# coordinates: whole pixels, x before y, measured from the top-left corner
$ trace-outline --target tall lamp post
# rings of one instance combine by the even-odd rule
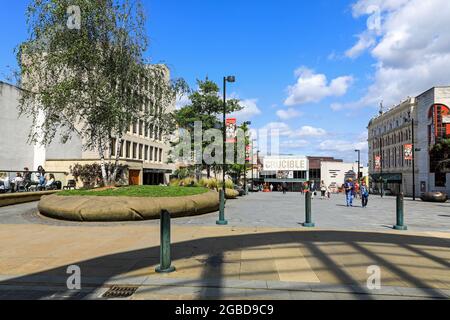
[[[232,83],[236,82],[235,81],[235,77],[233,76],[223,77],[223,188],[222,188],[225,193],[226,166],[226,116],[227,112],[226,91],[226,86],[227,82]]]
[[[357,180],[358,182],[360,179],[360,174],[361,164],[360,166],[361,160],[361,150],[355,150],[356,153],[358,153],[358,162],[357,160],[358,166],[358,170],[357,175],[358,173]]]
[[[414,118],[411,118],[410,122],[411,126],[411,142],[412,148],[412,177],[413,201],[417,200],[416,199],[416,186],[415,167],[415,153],[419,151],[421,151],[421,149],[416,149],[415,144],[415,122]],[[404,121],[407,121],[406,117]]]
[[[220,199],[219,220],[215,223],[218,225],[227,225],[228,221],[225,218],[225,206],[226,188],[225,184],[226,172],[226,115],[227,111],[226,92],[226,86],[227,82],[231,83],[235,83],[235,76],[227,76],[229,77],[224,77],[223,82],[223,162],[222,167],[223,175],[223,185],[220,191]]]
[[[251,157],[251,165],[252,187],[252,192],[254,192],[254,143],[258,140],[254,139],[252,140]]]
[[[247,195],[248,195],[247,176],[247,157],[245,157],[244,164],[244,194]],[[246,156],[247,154],[247,126],[249,126],[251,125],[251,121],[247,121],[243,123],[244,129],[244,137],[246,151],[245,149]]]

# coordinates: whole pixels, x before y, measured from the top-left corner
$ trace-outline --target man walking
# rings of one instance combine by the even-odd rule
[[[345,186],[345,190],[346,196],[347,207],[352,207],[353,205],[353,196],[355,187],[353,183],[353,181],[350,177],[350,179],[348,179],[344,186]]]

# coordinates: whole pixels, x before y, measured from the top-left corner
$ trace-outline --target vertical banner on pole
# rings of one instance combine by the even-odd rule
[[[407,160],[413,160],[413,145],[411,144],[406,144],[404,147],[404,159]]]
[[[376,170],[380,170],[381,168],[381,156],[376,156],[375,159],[375,168]]]
[[[236,143],[237,141],[237,127],[236,122],[237,124],[237,119],[233,118],[228,118],[230,119],[226,119],[226,142],[229,143]]]

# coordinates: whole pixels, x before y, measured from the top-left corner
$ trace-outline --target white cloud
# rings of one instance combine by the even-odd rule
[[[354,142],[342,140],[326,140],[322,142],[321,142],[319,146],[319,149],[323,151],[341,152],[345,152],[357,150],[360,150],[364,151],[368,150],[368,143],[364,141],[358,142]]]
[[[303,113],[296,110],[292,108],[290,108],[286,110],[280,110],[276,112],[277,116],[282,120],[288,120],[299,117],[303,115]]]
[[[290,149],[297,149],[304,148],[310,145],[310,141],[304,140],[288,140],[280,143],[280,147]]]
[[[314,102],[319,102],[326,97],[335,96],[341,96],[345,94],[350,86],[353,82],[353,76],[344,76],[336,78],[329,82],[326,75],[316,73],[312,70],[302,66],[301,68],[297,69],[295,73],[298,78],[296,84],[288,87],[288,92],[289,96],[285,101],[284,105],[291,106]]]
[[[378,7],[382,22],[379,29],[374,31],[368,27],[362,34],[366,37],[363,43],[358,42],[355,46],[347,51],[347,56],[354,57],[366,50],[376,59],[374,80],[367,90],[367,94],[358,101],[339,106],[339,109],[348,108],[355,108],[369,106],[377,107],[381,99],[389,106],[396,104],[408,96],[415,96],[434,86],[450,84],[450,74],[447,69],[450,64],[450,34],[448,28],[450,13],[450,0],[358,0],[352,7],[354,17],[371,16],[370,8]]]
[[[315,137],[322,137],[327,135],[327,131],[323,129],[310,126],[304,126],[300,128],[296,129],[292,129],[289,125],[283,122],[272,122],[261,128],[263,129],[274,132],[272,133],[278,132],[278,135],[282,137],[296,138]]]
[[[294,136],[303,137],[321,137],[327,135],[327,134],[326,130],[309,126],[303,126],[303,127],[298,130],[297,129],[294,133]]]
[[[261,111],[257,105],[258,100],[256,99],[248,99],[240,101],[240,105],[244,108],[243,109],[237,112],[231,113],[230,117],[238,118],[236,119],[240,122],[243,121],[247,121],[252,119],[254,117],[261,114]]]
[[[190,104],[191,102],[188,96],[186,95],[182,95],[178,97],[177,98],[176,105],[176,109],[179,110],[185,106]]]

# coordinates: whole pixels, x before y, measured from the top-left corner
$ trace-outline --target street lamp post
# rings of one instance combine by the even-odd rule
[[[355,150],[356,153],[358,153],[358,162],[357,160],[358,166],[358,170],[357,175],[358,173],[357,180],[358,182],[360,179],[360,174],[361,164],[360,166],[361,160],[361,150]]]
[[[254,139],[252,140],[251,157],[251,168],[252,184],[252,192],[254,192],[254,143],[258,140]]]
[[[227,112],[226,91],[226,86],[227,82],[232,83],[236,82],[234,76],[223,77],[223,162],[222,166],[223,176],[223,184],[222,188],[220,192],[220,204],[219,219],[216,223],[219,225],[228,225],[228,221],[225,220],[225,201],[226,193],[225,189],[226,189],[225,183],[226,173],[226,116]]]
[[[415,122],[414,118],[411,119],[412,133],[412,174],[413,186],[412,184],[413,192],[413,201],[417,200],[416,199],[416,189],[415,170],[415,137],[414,139],[415,131]]]
[[[245,155],[244,166],[244,194],[247,195],[248,195],[247,176],[247,158]],[[251,126],[251,122],[249,121],[247,121],[243,123],[244,127],[244,138],[246,151],[245,152],[247,155],[247,126]]]

